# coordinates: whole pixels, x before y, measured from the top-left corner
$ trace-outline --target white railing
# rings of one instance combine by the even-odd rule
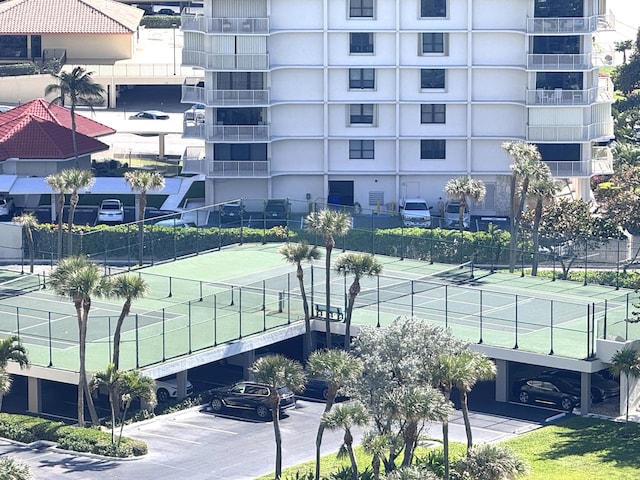
[[[613,155],[610,148],[606,147],[592,147],[592,157],[591,161],[592,165],[592,170],[591,174],[596,175],[613,174]]]
[[[527,69],[534,70],[567,70],[571,71],[576,70],[589,70],[592,66],[592,60],[590,55],[586,54],[527,54]]]
[[[193,138],[208,141],[248,141],[252,142],[265,141],[269,141],[270,137],[270,129],[268,125],[215,125],[195,124],[191,122],[185,122],[183,125],[183,138]]]
[[[553,177],[587,177],[591,175],[590,162],[574,161],[545,161],[544,163],[548,165]]]
[[[595,123],[589,125],[589,140],[608,139],[614,138],[614,133],[613,118],[611,121]]]
[[[81,65],[88,71],[92,72],[93,77],[174,77],[174,71],[176,76],[181,77],[194,76],[194,71],[191,66],[169,63],[165,64],[151,63],[118,63],[114,65]]]
[[[191,50],[183,50],[182,55],[182,63],[185,65],[193,66],[209,70],[241,70],[246,71],[267,70],[269,66],[269,54],[208,54],[203,52]]]
[[[539,17],[527,19],[527,33],[532,34],[583,34],[592,33],[598,31],[615,30],[615,19],[613,15],[600,15],[588,17],[573,17],[545,18]]]
[[[222,33],[235,34],[269,34],[269,18],[208,18],[200,14],[183,13],[181,17],[181,29],[184,31],[194,31],[209,34],[218,34]]]
[[[211,176],[226,177],[264,177],[269,175],[269,161],[215,161],[215,160],[208,163],[209,171],[207,175]]]
[[[575,126],[560,126],[556,125],[532,126],[527,126],[527,141],[532,142],[584,142],[607,138],[613,138],[613,122],[606,122],[594,123],[589,125]]]
[[[209,106],[238,106],[261,105],[268,105],[270,97],[269,90],[206,90],[204,87],[182,84],[182,102],[195,103],[200,103]]]
[[[601,82],[599,87],[594,87],[586,90],[558,89],[535,89],[537,90],[528,89],[526,93],[526,105],[590,105],[596,103],[602,103],[613,102],[613,89],[606,84]]]

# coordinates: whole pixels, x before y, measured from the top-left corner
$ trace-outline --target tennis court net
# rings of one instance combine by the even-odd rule
[[[0,283],[0,298],[7,298],[32,292],[42,288],[42,283],[40,275],[25,274],[13,279]]]

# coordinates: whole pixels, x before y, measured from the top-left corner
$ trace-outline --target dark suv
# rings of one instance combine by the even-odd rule
[[[228,202],[220,206],[219,210],[220,218],[221,223],[238,223],[240,222],[244,212],[244,207],[241,201],[234,201],[232,202]]]
[[[243,381],[230,386],[217,388],[212,390],[209,405],[214,412],[219,412],[225,408],[254,411],[259,418],[263,419],[268,417],[271,413],[269,399],[272,387],[268,385],[260,383]],[[281,413],[290,408],[295,408],[296,404],[296,399],[294,393],[285,386],[277,387],[278,394],[280,397],[280,409]]]
[[[264,216],[267,221],[276,221],[285,220],[285,221],[289,218],[290,208],[290,202],[286,199],[270,199],[265,202],[264,212]]]

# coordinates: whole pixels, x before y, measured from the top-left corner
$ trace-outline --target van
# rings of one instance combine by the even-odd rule
[[[408,227],[417,227],[430,228],[431,224],[431,208],[424,199],[418,198],[410,198],[404,199],[400,202],[400,215],[403,226]]]

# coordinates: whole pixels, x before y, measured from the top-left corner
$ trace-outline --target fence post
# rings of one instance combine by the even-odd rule
[[[192,352],[192,330],[191,326],[192,324],[191,319],[192,321],[191,310],[191,302],[189,299],[188,306],[188,351],[190,355]]]
[[[49,346],[49,365],[47,366],[51,367],[53,366],[52,355],[52,328],[51,317],[51,313],[49,310],[48,315],[48,320]]]
[[[136,355],[136,368],[140,368],[139,359],[139,337],[138,318],[138,314],[136,314],[135,317],[135,335]]]
[[[553,300],[550,300],[550,349],[549,354],[552,355],[554,354],[553,341],[553,327],[554,329],[553,322]]]
[[[380,284],[379,275],[380,274],[376,275],[377,285],[376,291],[377,301],[376,303],[377,307],[377,327],[380,328]]]
[[[480,327],[479,336],[479,344],[483,344],[483,290],[479,290],[479,329]]]
[[[217,294],[213,294],[213,333],[214,347],[217,346]]]
[[[518,295],[515,295],[515,343],[513,349],[517,349],[519,348],[518,343]]]

